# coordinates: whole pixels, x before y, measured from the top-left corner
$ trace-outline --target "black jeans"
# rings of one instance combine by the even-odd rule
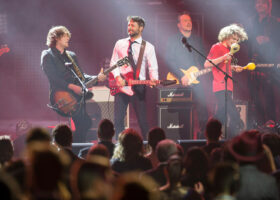
[[[78,143],[86,142],[86,137],[89,129],[91,128],[92,124],[92,120],[89,116],[85,110],[85,107],[82,106],[81,108],[72,118],[74,122],[76,130],[73,135],[73,142]]]
[[[228,135],[229,138],[234,137],[234,135],[239,131],[240,125],[241,127],[243,123],[240,118],[240,114],[237,109],[233,101],[232,96],[232,91],[227,91],[227,115],[230,122],[230,135]],[[217,109],[215,117],[216,118],[221,121],[222,124],[226,123],[225,122],[225,91],[218,91],[220,92],[215,92],[215,94],[217,101]]]
[[[129,103],[133,106],[136,116],[138,120],[139,124],[142,134],[144,140],[146,140],[146,135],[149,129],[148,123],[147,120],[145,96],[145,89],[144,89],[140,92],[136,91],[134,95],[133,96],[129,96],[123,93],[119,93],[115,95],[115,107],[114,105],[115,110],[114,114],[115,122],[115,126],[116,136],[124,130],[124,120],[127,108]]]

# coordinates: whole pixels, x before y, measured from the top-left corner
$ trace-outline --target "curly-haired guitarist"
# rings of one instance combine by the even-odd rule
[[[86,135],[92,124],[91,119],[86,112],[82,102],[84,97],[89,97],[93,95],[83,88],[81,84],[94,77],[92,77],[84,73],[78,64],[77,58],[75,53],[70,51],[65,51],[69,46],[69,41],[71,37],[70,31],[65,26],[55,26],[50,29],[47,38],[46,45],[50,48],[43,51],[41,55],[41,65],[48,78],[50,85],[50,91],[51,105],[59,114],[72,117],[77,131],[74,134],[74,142],[84,142],[86,138]],[[98,81],[104,81],[106,78],[101,68],[101,72],[97,76]],[[82,94],[86,93],[86,95]]]

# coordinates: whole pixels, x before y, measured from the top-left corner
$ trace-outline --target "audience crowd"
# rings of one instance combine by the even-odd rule
[[[142,136],[135,129],[129,128],[120,133],[117,142],[112,142],[115,134],[114,124],[109,119],[104,119],[100,122],[97,133],[98,141],[88,148],[83,149],[79,156],[73,152],[72,146],[73,132],[66,124],[59,124],[51,132],[41,127],[34,127],[30,126],[19,136],[19,140],[13,140],[8,136],[0,136],[0,199],[39,200],[150,200],[278,200],[280,185],[280,138],[278,134],[271,132],[267,133],[260,130],[245,130],[230,140],[222,140],[222,125],[217,119],[209,119],[205,129],[205,135],[206,141],[204,146],[193,146],[186,149],[175,141],[168,139],[163,129],[156,127],[147,132],[148,142],[144,143]]]

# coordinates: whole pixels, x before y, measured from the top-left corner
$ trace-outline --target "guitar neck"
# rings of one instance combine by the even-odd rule
[[[90,87],[91,85],[95,85],[98,81],[98,77],[94,77],[96,78],[89,80],[86,84],[85,83],[86,87]],[[104,75],[106,75],[106,76],[112,71],[120,65],[116,64],[111,67],[103,71]]]
[[[200,76],[209,72],[212,71],[212,67],[210,67],[205,69],[204,69],[197,72],[195,74],[196,77]]]
[[[151,83],[153,81],[149,80],[129,80],[128,85],[147,85]]]
[[[269,68],[277,66],[276,67],[276,68],[280,68],[280,64],[256,64],[256,67],[265,68]]]

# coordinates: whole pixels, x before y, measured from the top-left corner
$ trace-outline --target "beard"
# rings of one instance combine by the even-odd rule
[[[135,37],[139,36],[140,32],[139,31],[135,31],[137,32],[132,32],[127,34],[131,37]]]

